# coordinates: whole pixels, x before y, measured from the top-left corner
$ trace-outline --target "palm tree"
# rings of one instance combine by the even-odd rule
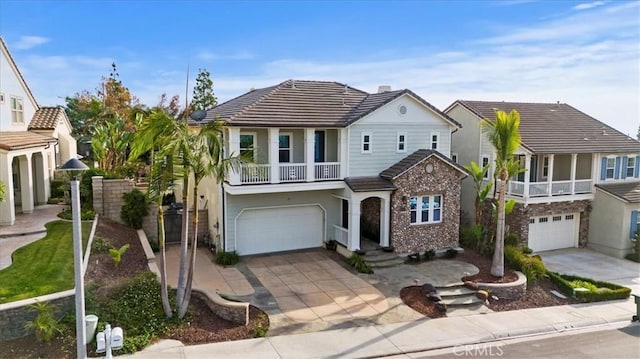
[[[507,185],[510,177],[519,172],[519,162],[514,159],[514,155],[521,143],[521,136],[519,130],[520,118],[519,114],[516,110],[512,110],[509,114],[503,111],[496,111],[496,116],[495,121],[485,119],[484,122],[488,139],[495,149],[495,154],[496,176],[499,181],[499,187],[497,203],[497,213],[495,247],[491,269],[491,275],[498,277],[504,277],[504,247],[505,225],[505,202]]]
[[[465,165],[464,168],[469,172],[470,176],[474,182],[474,189],[476,194],[475,201],[475,223],[476,227],[482,227],[482,204],[487,197],[492,187],[492,182],[488,182],[487,184],[483,186],[484,180],[485,182],[485,177],[490,167],[490,163],[481,168],[476,162],[472,161],[469,165]]]

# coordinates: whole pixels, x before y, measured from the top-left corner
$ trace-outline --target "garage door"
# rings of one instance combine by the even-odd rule
[[[324,222],[324,212],[317,204],[309,206],[301,206],[277,208],[245,210],[236,220],[236,249],[240,255],[244,255],[301,249],[318,247],[322,245]]]
[[[535,252],[566,248],[575,247],[577,242],[579,227],[580,213],[569,213],[563,214],[535,217],[531,217],[529,227],[529,242],[528,246]]]

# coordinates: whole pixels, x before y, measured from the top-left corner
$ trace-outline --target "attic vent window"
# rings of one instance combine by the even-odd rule
[[[401,115],[405,115],[407,112],[407,107],[404,105],[400,105],[398,109],[398,111]]]

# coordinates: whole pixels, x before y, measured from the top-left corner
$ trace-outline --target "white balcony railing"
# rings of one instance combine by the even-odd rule
[[[591,178],[585,180],[578,180],[572,181],[568,180],[548,182],[529,182],[529,192],[528,190],[529,197],[539,197],[556,196],[580,194],[593,193]],[[521,181],[513,181],[509,181],[507,190],[507,194],[516,197],[523,197],[525,192],[525,183]],[[551,191],[549,191],[549,185],[551,185]]]
[[[271,181],[270,170],[270,165],[266,164],[242,164],[240,167],[240,177],[241,183],[246,184],[255,184],[268,183]]]
[[[285,164],[287,165],[280,164],[280,182],[297,182],[306,181],[306,164],[302,163],[303,164]]]
[[[339,162],[335,163],[315,163],[315,180],[333,180],[340,179],[340,163]]]
[[[589,179],[585,180],[576,180],[575,183],[574,192],[577,194],[591,193],[592,191],[592,187],[593,181]]]
[[[334,230],[335,240],[339,243],[345,246],[349,245],[348,244],[348,229],[344,228],[340,226],[334,225]]]

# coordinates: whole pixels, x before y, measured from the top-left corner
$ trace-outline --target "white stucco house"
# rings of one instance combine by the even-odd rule
[[[227,154],[244,154],[252,159],[233,172],[220,185],[208,178],[198,187],[209,204],[210,233],[218,238],[220,248],[245,255],[319,247],[327,240],[336,240],[344,254],[361,249],[365,238],[382,247],[393,246],[397,252],[404,253],[455,247],[458,243],[460,182],[467,174],[465,170],[450,159],[451,133],[461,128],[458,123],[409,90],[392,91],[383,85],[377,93],[372,94],[335,82],[289,80],[274,86],[253,90],[208,110],[204,122],[218,120],[225,121],[224,147]]]
[[[40,107],[3,40],[0,36],[0,180],[7,186],[6,200],[0,204],[0,226],[13,225],[16,213],[32,213],[35,205],[46,203],[50,195],[50,182],[53,177],[54,170],[69,159],[77,156],[75,139],[71,135],[72,129],[63,107]]]
[[[488,163],[492,166],[485,179],[492,182],[494,167],[494,150],[480,126],[483,119],[494,119],[496,109],[508,112],[514,109],[519,112],[522,143],[516,154],[526,171],[508,181],[507,198],[516,200],[516,209],[506,218],[510,231],[518,235],[522,243],[537,251],[585,246],[620,257],[629,252],[632,244],[630,237],[637,227],[640,198],[636,193],[640,188],[640,142],[622,133],[569,105],[558,103],[525,103],[458,100],[443,111],[464,126],[452,137],[452,151],[462,165],[474,161],[482,166]],[[475,192],[471,178],[463,181],[462,198],[463,217],[468,224],[473,222]]]

